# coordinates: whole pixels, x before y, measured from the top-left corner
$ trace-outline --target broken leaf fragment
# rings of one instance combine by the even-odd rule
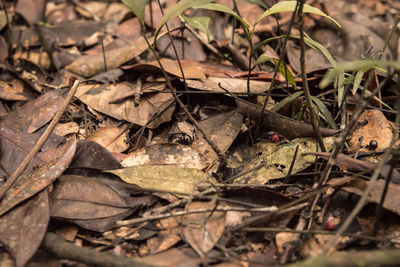
[[[181,194],[191,194],[199,192],[200,188],[206,187],[215,182],[213,178],[200,170],[188,168],[182,168],[172,165],[143,165],[139,166],[135,166],[122,169],[112,170],[106,171],[114,174],[120,177],[124,181],[131,184],[135,184],[144,189],[159,191],[164,191]]]

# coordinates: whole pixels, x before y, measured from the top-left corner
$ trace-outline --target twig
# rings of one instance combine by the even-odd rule
[[[117,256],[93,250],[89,248],[83,247],[79,247],[65,240],[57,234],[51,233],[47,233],[44,239],[42,244],[43,248],[60,258],[68,259],[78,261],[82,263],[88,264],[90,266],[99,266],[122,267],[155,267],[155,265],[151,265],[131,260],[127,258],[121,256]]]
[[[46,130],[29,153],[28,153],[24,159],[17,168],[8,179],[4,185],[0,189],[0,199],[2,199],[7,191],[9,190],[21,173],[22,173],[33,158],[41,148],[50,135],[61,118],[66,108],[73,97],[74,96],[79,84],[79,80],[76,80],[70,90],[66,98],[58,110],[50,124]]]
[[[125,226],[143,222],[157,220],[171,217],[182,216],[186,215],[199,213],[218,212],[232,211],[245,212],[273,212],[277,211],[277,207],[275,206],[267,206],[269,207],[253,208],[250,209],[246,208],[235,208],[231,207],[223,208],[219,208],[203,209],[184,211],[179,211],[172,213],[156,215],[143,218],[138,218],[121,221],[117,221],[116,224],[118,226]]]
[[[315,113],[314,106],[312,102],[310,93],[307,80],[305,65],[305,48],[304,33],[303,29],[304,21],[303,7],[306,0],[300,0],[299,3],[298,14],[300,18],[299,29],[300,27],[300,53],[301,73],[303,86],[308,108],[310,113],[312,125],[314,130],[315,136],[323,152],[327,152],[322,138],[317,119]]]

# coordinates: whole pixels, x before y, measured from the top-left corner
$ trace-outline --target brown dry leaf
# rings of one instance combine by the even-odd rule
[[[367,187],[369,182],[365,180],[357,178],[347,177],[342,178],[338,178],[332,179],[327,183],[334,187],[338,187],[348,192],[354,193],[361,196]],[[384,208],[400,215],[400,185],[391,183],[388,188],[383,206]],[[368,197],[368,201],[374,203],[379,204],[383,193],[386,181],[382,180],[378,180],[375,184]]]
[[[63,146],[63,147],[53,159],[45,163],[41,166],[33,170],[27,175],[19,176],[17,180],[11,188],[6,193],[0,204],[0,216],[4,214],[23,201],[33,196],[54,182],[68,167],[71,162],[76,150],[77,142],[76,140],[72,140]]]
[[[141,37],[137,39],[134,45],[130,45],[126,46],[106,52],[105,55],[108,69],[112,69],[117,68],[121,65],[144,52],[148,48],[147,44],[144,39]],[[104,60],[102,52],[94,55],[84,56],[79,57],[66,67],[66,69],[79,75],[86,77],[90,77],[100,73],[104,71]],[[148,41],[152,44],[152,39]]]
[[[184,168],[179,168],[173,165],[142,165],[140,166],[127,167],[123,169],[111,170],[107,171],[120,177],[124,181],[131,184],[135,184],[141,188],[156,191],[163,191],[181,194],[190,194],[199,192],[199,187],[206,187],[210,186],[210,183],[214,183],[215,181],[212,177],[201,171],[196,169]]]
[[[186,79],[202,79],[206,78],[203,67],[201,67],[205,65],[195,61],[184,60],[180,60],[181,65]],[[153,61],[146,63],[141,63],[131,66],[126,66],[122,69],[133,71],[139,71],[160,75],[163,73],[157,61]],[[161,58],[161,63],[166,72],[171,75],[182,78],[182,73],[181,73],[178,61],[165,58]]]
[[[0,133],[30,133],[34,132],[50,121],[61,104],[64,100],[59,90],[53,90],[40,96],[34,100],[29,102],[25,104],[21,107],[9,113],[0,123]]]
[[[49,214],[49,202],[47,190],[43,190],[41,193],[23,203],[11,211],[7,213],[0,218],[0,240],[10,254],[14,258],[16,267],[24,266],[33,255],[39,247],[46,232],[50,217]]]
[[[128,167],[140,165],[146,165],[150,164],[157,165],[175,165],[178,167],[194,168],[195,169],[201,170],[207,167],[208,165],[201,154],[197,151],[187,146],[180,144],[173,144],[166,143],[162,144],[157,144],[146,147],[135,151],[129,154],[120,164],[124,167]]]
[[[25,60],[30,62],[46,70],[49,70],[51,66],[51,60],[49,56],[46,52],[42,51],[39,51],[32,49],[28,51],[17,51],[17,52],[13,54],[13,59],[17,62],[23,60]]]
[[[115,31],[116,39],[112,39],[109,43],[104,44],[105,51],[108,51],[126,46],[126,45],[134,43],[141,35],[141,27],[139,19],[136,17],[130,19],[123,22],[116,27]],[[102,53],[102,47],[99,45],[95,47],[84,52],[88,55],[92,55]],[[115,2],[110,5],[118,4]]]
[[[75,134],[79,132],[79,127],[77,123],[75,122],[69,122],[65,123],[58,123],[53,132],[57,135],[61,136],[65,136],[69,134]]]
[[[4,100],[11,100],[15,101],[20,100],[28,100],[28,99],[24,94],[24,83],[19,80],[15,79],[8,82],[0,81],[0,98]]]
[[[47,0],[18,0],[17,3],[16,8],[16,12],[22,15],[29,23],[33,25],[42,21],[44,21],[43,17],[46,4]]]
[[[51,195],[51,204],[50,208],[51,216],[54,217],[66,219],[87,219],[85,220],[110,217],[127,211],[129,208],[124,198],[120,196],[117,192],[107,185],[95,179],[82,176],[72,175],[62,175],[59,179]]]
[[[66,20],[56,24],[52,25],[48,25],[38,26],[38,31],[41,36],[41,40],[44,40],[44,42],[54,42],[54,45],[60,46],[64,46],[81,45],[85,42],[85,40],[95,33],[104,29],[104,23],[100,22],[96,22],[87,20]]]
[[[88,137],[88,140],[93,141],[101,145],[111,152],[123,152],[129,148],[129,144],[127,143],[128,139],[128,135],[126,127],[115,127],[109,126],[111,127],[105,127],[101,128],[93,133]]]
[[[198,123],[201,128],[205,133],[210,140],[218,147],[221,153],[225,153],[229,148],[238,135],[243,123],[243,116],[236,111],[231,111],[233,112],[223,113],[209,118]],[[218,158],[218,155],[214,151],[210,145],[204,140],[200,133],[197,133],[197,137],[192,144],[192,148],[200,152],[204,157],[210,166],[213,165]]]
[[[144,127],[151,117],[166,109],[163,113],[155,118],[147,127],[152,128],[157,128],[160,124],[170,120],[173,112],[175,108],[175,104],[172,104],[174,100],[172,94],[168,93],[156,93],[143,95],[138,105],[136,105],[134,99],[127,99],[123,102],[110,104],[109,102],[114,99],[118,99],[122,96],[127,95],[127,92],[131,93],[136,87],[128,83],[118,83],[109,85],[89,84],[79,86],[76,95],[79,99],[90,107],[96,110],[120,120],[125,120]]]
[[[219,87],[221,87],[234,94],[239,93],[247,94],[247,80],[234,78],[207,77],[209,78],[198,80],[186,80],[188,87],[200,90],[208,91],[225,93],[226,94],[224,90]],[[250,80],[250,91],[253,93],[265,93],[270,86],[269,82]]]
[[[184,31],[182,38],[181,36],[173,38],[173,43],[177,52],[177,56],[174,49],[171,44],[170,38],[167,36],[160,37],[157,41],[157,48],[161,51],[163,51],[163,56],[174,59],[178,58],[186,60],[192,60],[195,62],[199,62],[207,60],[207,54],[204,52],[202,44],[192,33],[188,31]],[[184,72],[186,73],[186,69]]]
[[[180,250],[174,248],[163,252],[159,253],[155,255],[151,255],[143,257],[136,257],[132,259],[136,261],[145,264],[150,264],[158,266],[169,266],[173,267],[177,266],[194,267],[198,267],[203,260],[196,258],[192,258],[188,256]]]
[[[32,149],[41,135],[36,134],[18,133],[19,134],[9,133],[0,133],[0,139],[1,143],[0,150],[0,163],[3,169],[9,174],[15,171],[15,170],[23,160],[26,156]],[[58,145],[60,145],[64,142],[64,138],[55,135],[51,135],[47,141],[44,144],[41,151],[34,157],[25,170],[25,173],[29,171],[34,167],[53,158],[59,149]]]
[[[381,111],[376,109],[369,109],[371,110],[366,110],[359,116],[358,122],[361,122],[367,119],[368,123],[364,125],[360,125],[353,133],[349,141],[349,145],[352,152],[355,153],[359,145],[359,141],[360,137],[364,137],[362,139],[361,146],[359,151],[365,152],[366,151],[370,151],[369,146],[370,141],[375,140],[378,145],[376,149],[381,150],[387,148],[390,144],[392,137],[392,131],[390,122],[389,122]]]
[[[101,170],[114,169],[120,168],[122,167],[117,159],[106,149],[104,147],[93,141],[84,140],[80,140],[78,143],[75,156],[71,164],[70,163],[70,168],[77,168]]]
[[[152,254],[158,253],[166,250],[170,248],[182,239],[179,235],[179,233],[181,230],[182,215],[178,217],[172,217],[160,220],[156,225],[163,230],[158,233],[158,235],[147,240],[147,245],[150,250]]]
[[[377,163],[368,161],[364,161],[353,158],[345,155],[339,152],[335,160],[336,165],[343,170],[353,172],[373,171],[377,167]],[[330,158],[331,153],[327,152],[307,152],[302,155],[314,155],[319,156],[327,160]],[[389,175],[391,167],[387,164],[384,164],[380,171],[380,175],[384,178],[387,179]],[[394,168],[392,172],[391,182],[398,184],[400,183],[400,173]]]
[[[226,216],[225,212],[205,212],[203,213],[198,213],[185,215],[182,222],[184,226],[182,230],[185,239],[198,254],[203,257],[211,250],[221,237],[223,233],[225,228]],[[187,204],[185,208],[186,211],[190,211],[204,209],[212,209],[216,208],[214,202],[204,202],[196,201]]]
[[[123,219],[131,214],[138,208],[150,204],[149,198],[143,197],[138,197],[128,201],[123,197],[118,192],[108,185],[95,178],[73,175],[62,175],[59,179],[51,195],[50,214],[53,217],[65,219],[70,221],[86,229],[102,232],[106,231],[115,226],[115,222]]]

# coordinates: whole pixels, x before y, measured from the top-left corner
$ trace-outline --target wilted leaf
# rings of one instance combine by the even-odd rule
[[[0,216],[4,214],[23,201],[33,196],[54,182],[68,167],[71,162],[76,150],[76,140],[71,140],[60,150],[54,159],[45,163],[41,166],[33,170],[28,175],[21,175],[10,189],[6,193],[0,204]]]
[[[211,250],[221,237],[224,231],[225,227],[225,212],[219,212],[209,212],[190,214],[184,216],[182,222],[185,226],[182,230],[185,239],[198,254],[203,257]],[[211,210],[215,208],[215,203],[200,202],[196,201],[197,202],[191,202],[186,205],[185,210],[188,211],[204,209],[209,209]]]
[[[17,267],[24,266],[33,255],[39,247],[47,230],[48,223],[50,218],[49,213],[49,203],[47,190],[44,190],[36,196],[22,203],[17,207],[11,211],[0,217],[0,240],[10,254],[14,259]]]
[[[107,171],[120,177],[124,181],[131,184],[135,184],[144,189],[159,191],[164,191],[183,194],[190,194],[198,192],[199,187],[207,187],[215,180],[203,172],[195,169],[185,168],[181,168],[171,165],[141,165],[143,166],[126,167],[128,168]]]

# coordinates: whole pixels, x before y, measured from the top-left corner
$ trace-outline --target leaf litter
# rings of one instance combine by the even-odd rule
[[[394,25],[400,6],[376,1],[315,1],[304,6],[305,18],[303,28],[306,33],[305,64],[306,80],[317,112],[313,127],[301,73],[298,19],[291,28],[296,1],[280,1],[270,7],[261,1],[241,1],[235,4],[229,1],[167,0],[161,8],[156,2],[136,1],[35,1],[17,0],[15,7],[8,1],[0,4],[0,171],[3,182],[14,172],[39,139],[65,99],[66,93],[77,78],[81,82],[73,100],[69,103],[57,127],[14,184],[0,200],[0,237],[2,258],[11,257],[17,266],[43,262],[41,249],[53,252],[59,265],[62,257],[88,264],[106,264],[111,256],[113,264],[172,266],[226,265],[245,266],[255,263],[264,265],[301,264],[304,257],[311,261],[327,251],[343,250],[342,257],[332,256],[343,265],[353,261],[345,260],[350,251],[354,261],[360,260],[366,265],[373,263],[358,251],[367,249],[372,256],[378,249],[397,248],[399,178],[396,112],[396,83],[390,72],[382,73],[384,62],[397,69],[399,31]],[[364,61],[376,69],[361,69],[363,61],[339,65],[347,60],[374,59],[380,52],[385,60],[375,65],[369,60]],[[53,231],[84,248],[70,247],[56,251],[60,245],[72,245],[55,236]],[[374,257],[376,265],[397,265],[392,261]],[[378,88],[380,92],[370,100],[364,102],[363,97]],[[391,149],[390,160],[379,165],[387,148]],[[355,209],[364,197],[367,204],[361,212]],[[328,72],[335,80],[330,84],[322,77]],[[350,215],[353,220],[343,231],[342,225]],[[326,151],[320,151],[317,135],[325,145]],[[367,197],[365,189],[378,178]],[[290,37],[284,49],[284,34],[289,31]],[[156,44],[156,57],[147,44]],[[327,265],[333,258],[322,258]],[[107,251],[95,255],[95,250]]]

